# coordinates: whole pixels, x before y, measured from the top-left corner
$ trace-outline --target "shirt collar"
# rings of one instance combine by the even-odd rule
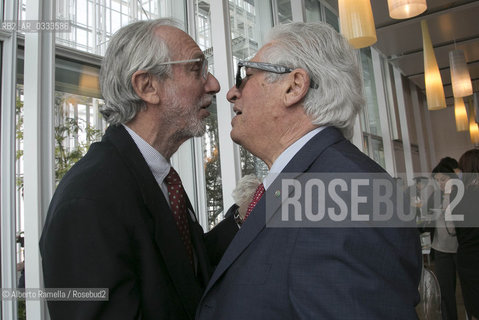
[[[327,127],[325,126],[319,127],[309,132],[296,141],[281,153],[279,157],[275,160],[269,172],[264,179],[263,183],[266,190],[269,187],[284,168],[299,151],[308,141],[321,131]]]
[[[168,174],[172,165],[165,159],[161,153],[154,148],[129,127],[123,124],[123,125],[134,141],[144,158],[146,162],[152,173],[159,185],[161,185]]]

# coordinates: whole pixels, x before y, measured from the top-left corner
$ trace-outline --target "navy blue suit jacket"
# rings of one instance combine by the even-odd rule
[[[421,257],[418,233],[415,229],[399,228],[273,228],[267,227],[266,196],[263,196],[229,246],[211,278],[196,314],[199,320],[215,319],[316,319],[416,319],[415,306],[419,300],[418,287],[421,269]],[[383,169],[344,138],[337,128],[328,127],[312,138],[295,156],[282,172],[314,173],[329,172],[385,173]],[[266,193],[276,192],[275,181]],[[273,216],[281,213],[278,207]]]

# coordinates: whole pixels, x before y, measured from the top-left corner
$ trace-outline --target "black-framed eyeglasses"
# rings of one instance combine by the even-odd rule
[[[208,76],[208,62],[207,58],[203,56],[204,57],[198,58],[185,60],[169,61],[161,63],[159,63],[159,65],[163,65],[180,64],[196,62],[202,62],[201,70],[201,74],[204,79],[206,80]]]
[[[284,74],[292,72],[294,69],[280,65],[273,64],[264,62],[240,61],[239,61],[237,65],[237,69],[235,85],[239,90],[243,80],[246,76],[245,69],[242,69],[242,67],[251,68],[273,73],[280,74]],[[310,87],[314,89],[318,89],[318,85],[311,80],[310,83]]]

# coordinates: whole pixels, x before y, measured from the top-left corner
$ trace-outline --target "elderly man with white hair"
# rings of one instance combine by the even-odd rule
[[[209,114],[208,107],[220,87],[215,77],[208,72],[208,61],[201,50],[191,37],[179,28],[176,22],[168,18],[132,23],[120,29],[111,39],[102,63],[100,83],[105,103],[101,111],[109,126],[101,141],[92,145],[88,152],[62,179],[51,202],[40,242],[46,288],[93,288],[104,293],[94,300],[49,301],[50,319],[193,319],[197,305],[213,269],[238,228],[233,218],[227,219],[219,226],[205,235],[195,216],[178,174],[170,163],[170,158],[182,143],[194,136],[201,136],[205,131],[205,119]]]
[[[419,299],[418,290],[421,268],[421,257],[418,233],[415,229],[394,227],[355,228],[273,225],[270,221],[278,221],[288,209],[281,206],[280,200],[286,191],[280,187],[282,176],[303,177],[309,175],[317,178],[323,173],[339,176],[347,174],[378,175],[392,181],[385,171],[348,141],[352,135],[355,118],[364,104],[362,81],[357,55],[344,38],[328,25],[321,23],[293,23],[275,26],[267,42],[250,61],[239,61],[235,85],[228,92],[227,99],[234,104],[231,137],[237,143],[265,162],[270,171],[258,188],[246,213],[242,226],[225,252],[208,285],[197,312],[197,319],[329,319],[416,319],[415,306]],[[332,195],[327,193],[320,201],[331,202]]]

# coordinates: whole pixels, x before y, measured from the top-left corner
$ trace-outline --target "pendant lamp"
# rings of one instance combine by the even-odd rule
[[[475,123],[470,124],[470,128],[469,129],[471,142],[474,144],[479,144],[479,129],[478,124],[474,122]]]
[[[475,117],[476,123],[479,123],[479,92],[475,92],[473,96],[473,104],[475,113]]]
[[[441,77],[435,56],[431,41],[427,23],[424,19],[421,23],[423,42],[424,63],[425,73],[424,71],[425,79],[426,94],[428,109],[431,110],[437,110],[441,109],[446,108],[445,96]]]
[[[413,17],[418,15],[424,12],[427,8],[426,0],[388,0],[388,4],[389,12],[390,17],[394,19],[405,19]]]
[[[469,126],[466,109],[463,98],[455,98],[455,114],[456,128],[458,132],[461,131],[467,131]]]
[[[474,106],[470,106],[469,111],[470,111],[469,120],[469,130],[471,142],[474,144],[479,144],[479,127],[475,119],[475,113]]]
[[[458,98],[468,96],[473,94],[471,78],[469,72],[465,58],[463,50],[454,50],[449,52],[449,56],[451,75],[451,79],[454,98]]]
[[[358,49],[370,46],[376,42],[377,38],[370,0],[338,0],[339,12],[339,16],[341,33],[347,38],[349,42],[354,48]]]

